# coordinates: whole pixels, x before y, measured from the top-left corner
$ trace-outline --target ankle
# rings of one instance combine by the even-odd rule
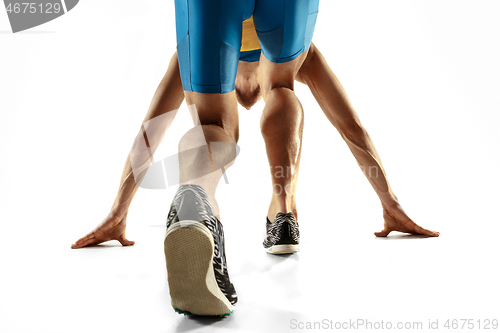
[[[274,196],[269,207],[268,214],[268,219],[272,222],[273,222],[277,214],[280,213],[286,214],[290,212],[292,212],[296,220],[298,220],[298,215],[296,205],[294,200],[282,200],[281,202],[277,200]]]

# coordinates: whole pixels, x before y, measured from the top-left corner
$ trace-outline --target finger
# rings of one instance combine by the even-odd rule
[[[83,242],[73,244],[71,247],[71,248],[76,249],[81,248],[88,245],[92,240],[88,240]]]
[[[440,235],[439,232],[432,231],[421,227],[417,224],[416,223],[412,229],[419,234],[425,235],[433,237],[437,237]]]
[[[432,237],[436,237],[440,235],[438,232],[433,231],[423,228],[414,222],[410,219],[408,220],[403,220],[402,222],[403,226],[408,230],[401,232],[407,232],[413,234],[413,232],[416,232],[417,234],[424,235]]]
[[[385,237],[393,230],[387,229],[385,229],[379,232],[374,232],[374,235],[378,237]]]
[[[82,245],[88,241],[93,238],[90,238],[87,234],[87,236],[81,238],[76,241],[71,247],[74,248],[79,248],[85,245]]]
[[[131,246],[135,244],[135,241],[124,240],[126,241],[120,243],[124,246]]]
[[[100,241],[99,241],[93,237],[94,238],[91,238],[81,242],[78,242],[72,245],[72,248],[75,249],[84,247],[90,245],[94,245],[100,243]]]
[[[88,240],[89,239],[93,238],[95,237],[94,232],[91,232],[89,233],[75,242],[75,244],[81,243]]]
[[[119,237],[117,240],[124,246],[130,246],[135,244],[135,241],[131,241],[127,239],[124,237]]]

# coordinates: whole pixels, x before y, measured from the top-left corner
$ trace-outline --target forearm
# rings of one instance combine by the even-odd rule
[[[355,157],[358,164],[383,203],[390,205],[397,201],[397,197],[394,194],[390,186],[379,156],[367,132],[363,127],[344,89],[324,58],[316,47],[312,45],[308,56],[301,71],[299,76],[302,81],[307,84],[327,118],[338,131]]]
[[[175,117],[177,111],[181,105],[184,97],[178,66],[177,54],[174,54],[171,60],[167,71],[156,91],[138,134],[134,141],[124,167],[117,196],[112,207],[113,213],[122,217],[126,216],[129,207],[147,171],[156,150]]]

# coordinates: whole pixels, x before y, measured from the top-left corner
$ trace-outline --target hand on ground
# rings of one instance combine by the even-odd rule
[[[423,228],[410,219],[403,210],[401,206],[398,204],[391,207],[384,207],[383,210],[384,224],[384,228],[382,231],[373,233],[378,237],[386,237],[389,233],[393,231],[397,231],[405,233],[409,233],[415,235],[424,235],[432,237],[438,237],[440,233]]]
[[[117,240],[124,246],[128,246],[136,244],[134,241],[130,241],[126,238],[125,234],[126,226],[125,218],[121,218],[113,215],[110,213],[96,228],[86,235],[78,240],[73,244],[72,243],[71,248],[75,249],[87,246],[100,244],[100,243],[111,240]]]

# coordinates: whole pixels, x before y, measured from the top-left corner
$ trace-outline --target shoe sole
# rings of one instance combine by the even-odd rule
[[[299,246],[294,244],[282,244],[278,245],[274,245],[266,249],[267,252],[273,254],[288,254],[295,253],[299,251]]]
[[[172,225],[167,232],[164,243],[165,254],[171,303],[176,312],[193,315],[210,316],[228,316],[233,310],[233,306],[219,288],[215,277],[213,265],[214,244],[212,235],[208,228],[199,222],[195,221],[180,221]]]

